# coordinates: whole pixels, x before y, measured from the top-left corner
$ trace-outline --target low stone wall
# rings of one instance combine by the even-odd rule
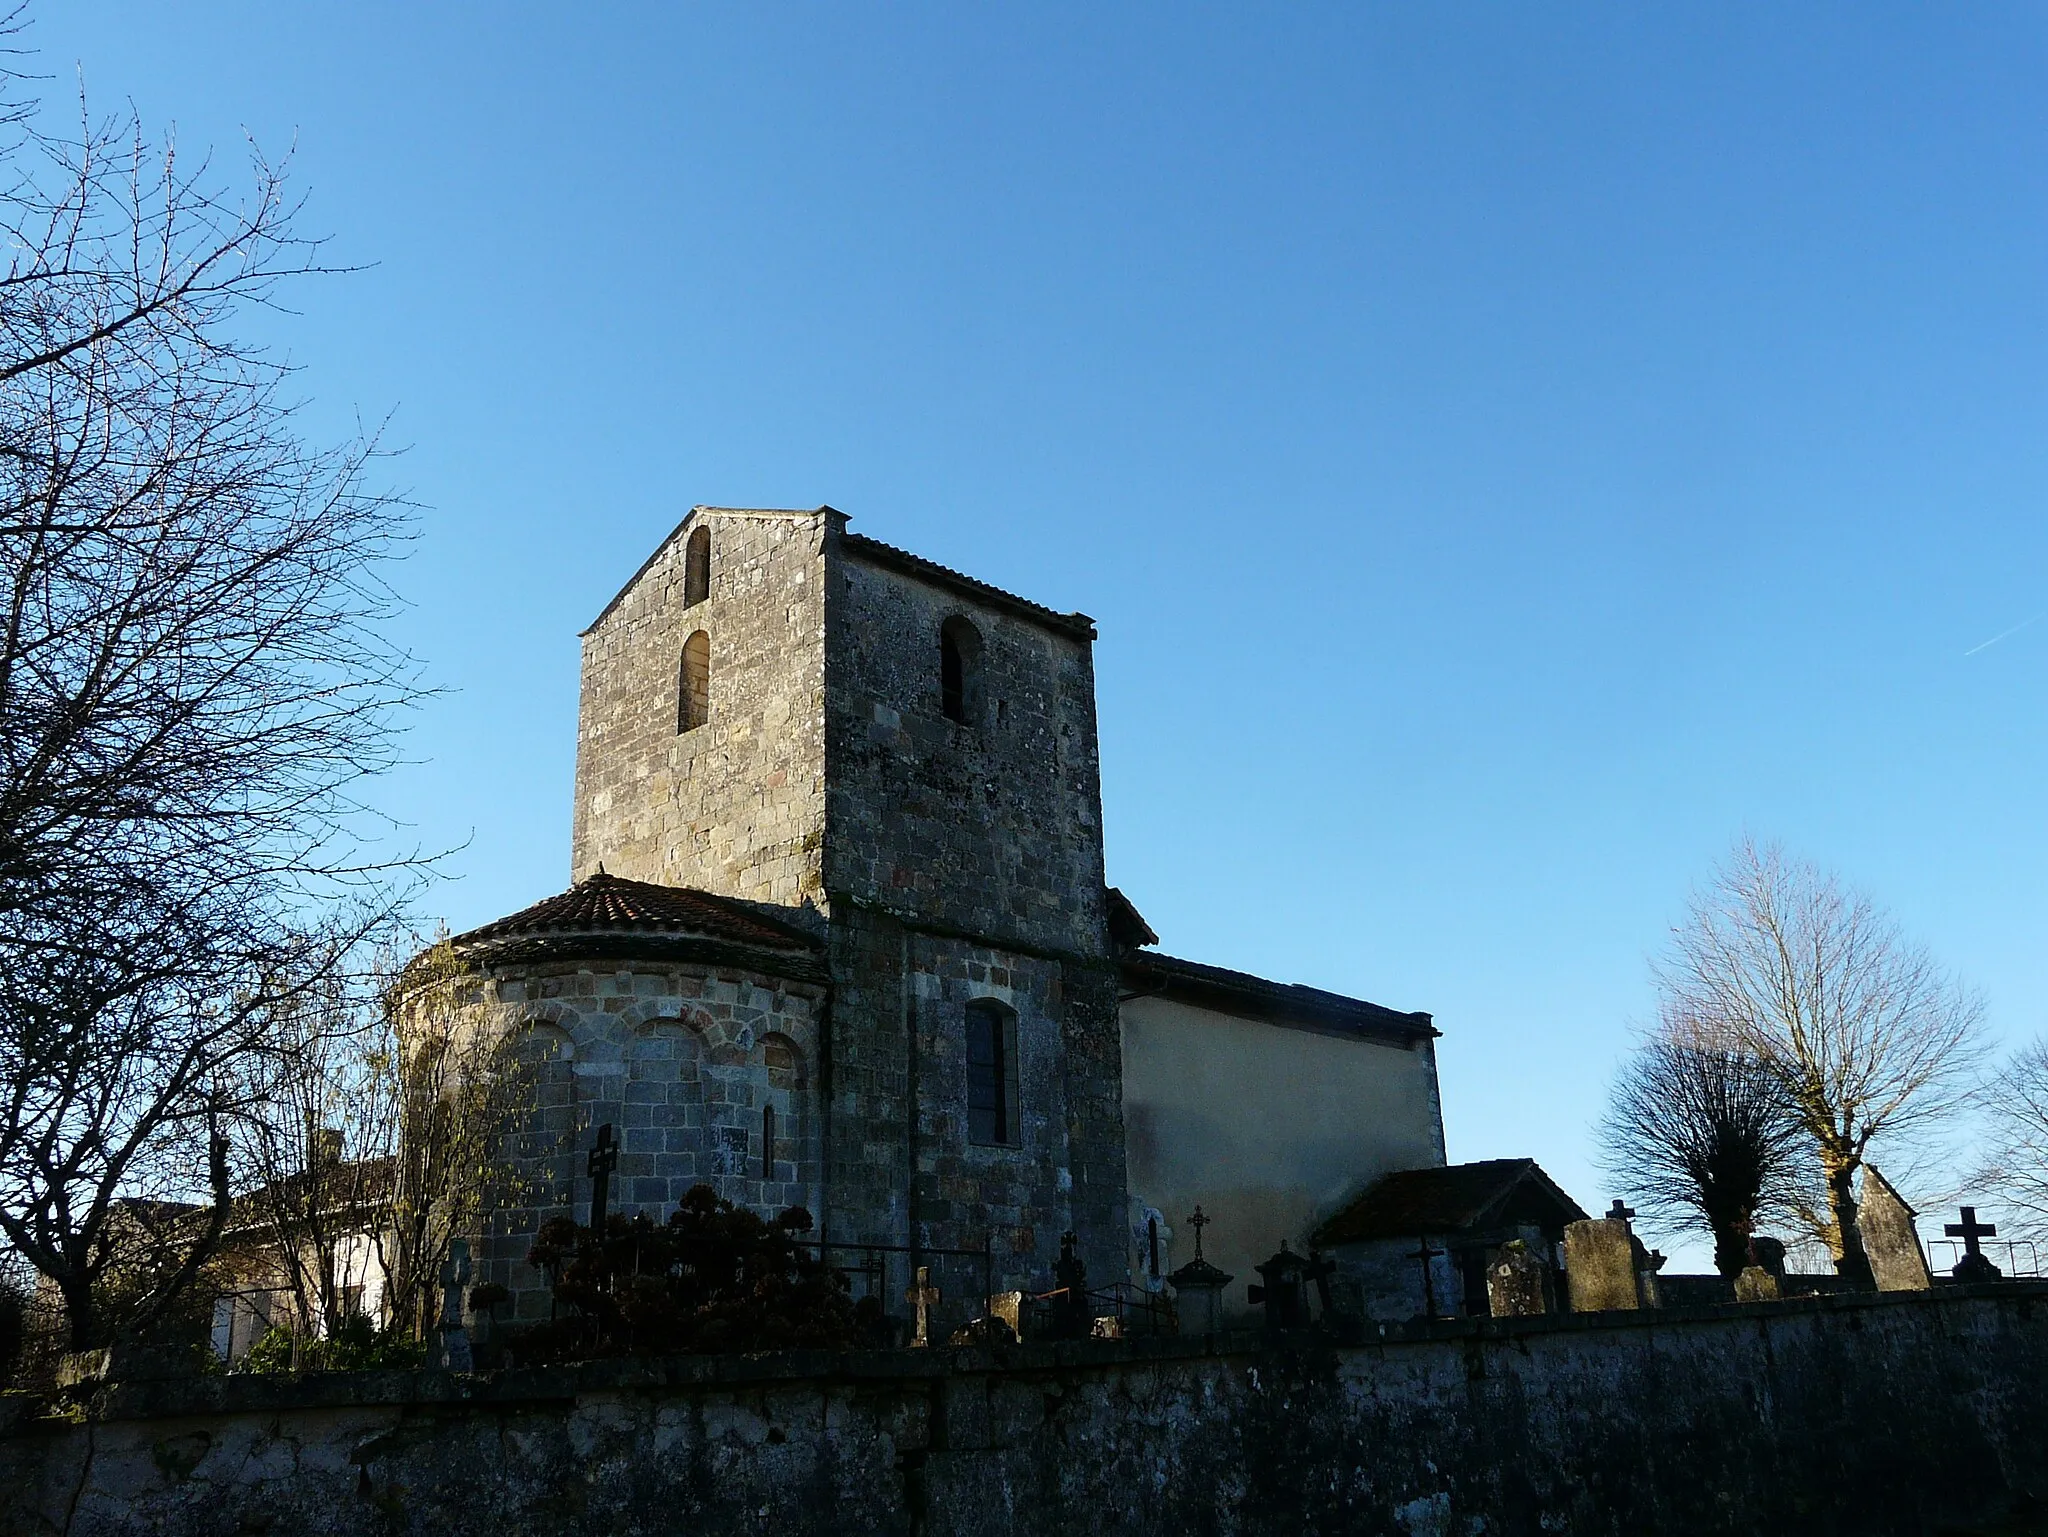
[[[1931,1294],[1822,1298],[1756,1306],[1395,1328],[1375,1343],[1158,1340],[859,1354],[615,1362],[463,1378],[434,1373],[199,1379],[103,1386],[74,1423],[30,1417],[22,1400],[0,1439],[0,1527],[11,1533],[547,1534],[744,1533],[1066,1534],[1383,1533],[1420,1537],[1485,1534],[1930,1533],[2008,1519],[2048,1496],[2048,1284],[2010,1283]]]

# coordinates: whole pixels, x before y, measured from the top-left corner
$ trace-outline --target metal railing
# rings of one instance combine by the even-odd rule
[[[2008,1277],[2037,1277],[2042,1274],[2036,1244],[2029,1240],[1980,1240],[1978,1247]],[[1958,1239],[1931,1239],[1926,1241],[1929,1268],[1937,1275],[1948,1275],[1962,1258],[1966,1246]],[[1937,1247],[1947,1253],[1945,1259],[1936,1256]]]

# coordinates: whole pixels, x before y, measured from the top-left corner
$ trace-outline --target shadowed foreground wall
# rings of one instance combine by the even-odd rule
[[[11,1532],[631,1534],[665,1532],[1036,1534],[1368,1533],[1457,1534],[1922,1533],[1986,1522],[2048,1495],[2048,1284],[1881,1298],[1816,1299],[1756,1309],[1447,1324],[1361,1348],[1288,1350],[1170,1341],[811,1357],[612,1363],[461,1380],[430,1373],[134,1384],[103,1389],[85,1425],[15,1427],[0,1439],[0,1527]]]

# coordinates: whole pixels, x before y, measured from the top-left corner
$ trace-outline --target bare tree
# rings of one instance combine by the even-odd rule
[[[1998,1194],[2018,1218],[2015,1230],[2048,1235],[2048,1038],[2042,1038],[2017,1051],[1988,1082],[1979,1103],[1987,1129],[1985,1167],[1977,1177]]]
[[[250,1185],[236,1202],[235,1246],[292,1300],[294,1332],[333,1337],[349,1317],[364,1310],[361,1296],[378,1265],[393,1206],[397,1109],[390,1074],[380,1052],[386,1032],[352,977],[329,976],[325,988],[279,1016],[267,1040],[236,1063],[240,1105],[232,1134]]]
[[[1855,1222],[1854,1176],[1873,1140],[1920,1133],[1954,1113],[1967,1099],[1981,1054],[1982,1000],[1938,966],[1925,949],[1906,941],[1891,917],[1814,866],[1787,858],[1779,849],[1743,842],[1694,898],[1658,974],[1667,1014],[1695,1021],[1710,1038],[1761,1061],[1777,1077],[1812,1146],[1826,1192],[1826,1211],[1813,1214],[1842,1274],[1867,1280],[1870,1272]]]
[[[146,1328],[190,1282],[225,1222],[236,1062],[269,1043],[281,1012],[301,1009],[391,911],[382,882],[408,861],[376,856],[362,788],[393,761],[396,711],[418,697],[414,666],[376,633],[393,602],[376,573],[408,533],[404,509],[366,483],[374,440],[311,448],[297,429],[287,366],[249,338],[255,315],[277,307],[281,283],[321,270],[316,246],[298,236],[282,170],[256,158],[241,194],[147,138],[131,116],[96,123],[82,111],[77,132],[53,137],[25,125],[0,146],[0,221],[11,253],[0,279],[0,1097],[0,1231],[65,1294],[74,1344],[91,1344],[116,1325],[95,1303],[137,1199],[207,1214],[161,1231],[170,1253],[148,1298],[120,1326]],[[345,897],[342,918],[312,914]]]
[[[1732,1277],[1750,1262],[1750,1242],[1760,1216],[1773,1209],[1784,1210],[1795,1192],[1805,1134],[1776,1073],[1756,1056],[1706,1038],[1686,1020],[1669,1021],[1639,1045],[1618,1074],[1600,1131],[1610,1171],[1643,1215],[1672,1229],[1703,1231],[1713,1238],[1716,1268]]]
[[[534,1066],[515,1041],[486,1028],[475,977],[441,941],[402,962],[389,950],[374,999],[345,996],[338,987],[288,1021],[247,1064],[264,1078],[246,1094],[237,1129],[257,1184],[245,1201],[255,1241],[273,1255],[303,1329],[330,1334],[353,1308],[346,1290],[377,1274],[387,1322],[418,1336],[438,1301],[437,1278],[454,1238],[482,1231],[489,1211],[521,1196],[507,1140],[529,1106]]]

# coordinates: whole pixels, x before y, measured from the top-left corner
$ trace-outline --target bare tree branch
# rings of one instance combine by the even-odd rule
[[[1813,1148],[1826,1193],[1825,1209],[1811,1212],[1842,1273],[1868,1280],[1869,1271],[1855,1223],[1854,1177],[1873,1141],[1921,1135],[1951,1118],[1968,1100],[1982,1051],[1982,999],[1942,970],[1924,948],[1905,941],[1892,918],[1821,870],[1745,841],[1695,896],[1658,972],[1667,1015],[1691,1020],[1706,1037],[1763,1062],[1777,1077]]]

